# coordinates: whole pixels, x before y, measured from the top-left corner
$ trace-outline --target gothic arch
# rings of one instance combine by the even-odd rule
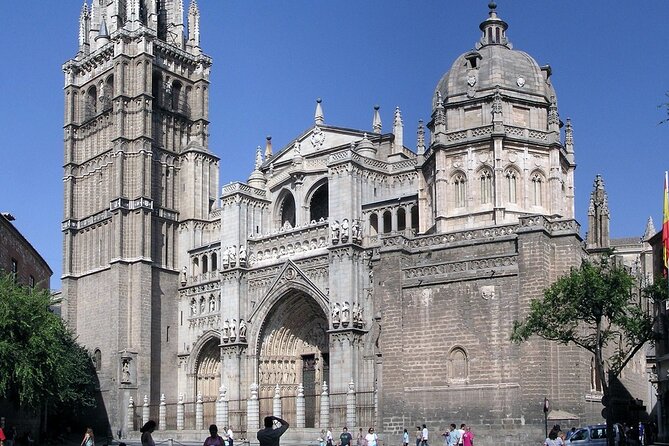
[[[448,362],[448,376],[450,381],[466,381],[469,376],[469,362],[467,353],[463,347],[459,346],[455,346],[449,351],[447,360]]]
[[[327,220],[329,216],[329,191],[327,179],[323,179],[315,184],[307,194],[306,204],[307,204],[309,211],[309,221],[319,221],[321,217]]]
[[[201,393],[204,401],[214,401],[217,397],[221,382],[220,379],[220,340],[219,333],[213,330],[208,330],[194,344],[186,365],[187,374],[193,377],[193,388],[192,400],[195,400],[198,394]]]
[[[275,218],[278,228],[282,228],[287,223],[292,227],[296,227],[296,214],[297,210],[295,200],[293,194],[288,189],[284,189],[279,193],[276,201]]]

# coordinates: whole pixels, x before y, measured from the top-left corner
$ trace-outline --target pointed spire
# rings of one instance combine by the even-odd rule
[[[266,160],[268,160],[273,156],[272,149],[272,137],[268,135],[266,138],[265,157]]]
[[[586,248],[591,249],[607,248],[610,246],[609,233],[610,214],[609,212],[607,195],[605,190],[603,178],[598,174],[595,178],[593,186],[593,190],[591,194],[588,212],[588,232],[586,238]]]
[[[261,166],[263,161],[262,156],[261,146],[257,146],[256,154],[255,159],[255,169],[258,170],[259,170]]]
[[[381,134],[382,132],[382,124],[380,115],[379,110],[380,109],[379,105],[375,105],[374,108],[373,123],[372,127],[374,133]]]
[[[567,121],[565,127],[565,142],[566,148],[568,152],[573,152],[573,129],[571,121],[571,119],[567,117]]]
[[[646,241],[650,239],[657,232],[654,226],[653,220],[651,216],[649,216],[646,226],[644,234],[642,238],[643,241]]]
[[[445,116],[445,111],[442,97],[441,92],[437,92],[435,100],[436,103],[434,120],[435,126],[440,125],[446,125]]]
[[[550,98],[550,103],[548,113],[548,123],[549,127],[554,126],[559,126],[559,117],[556,98],[553,94]]]
[[[188,47],[191,51],[196,53],[199,52],[200,42],[200,14],[198,6],[196,0],[191,0],[188,12]]]
[[[130,23],[135,22],[139,20],[139,14],[137,0],[126,0],[126,18],[127,22],[125,23]]]
[[[103,17],[100,24],[98,35],[96,38],[96,43],[99,42],[97,47],[100,47],[104,45],[109,42],[109,33],[107,27],[105,18]]]
[[[321,104],[323,99],[319,98],[318,98],[316,102],[317,102],[314,119],[315,119],[315,124],[318,125],[323,125],[324,123],[324,116]]]
[[[89,42],[90,18],[90,13],[86,0],[83,4],[80,15],[79,24],[79,31],[78,35],[80,51],[85,51],[87,46]]]
[[[393,143],[394,151],[397,152],[401,151],[403,147],[403,122],[401,116],[401,111],[398,105],[395,110],[394,117],[393,127],[394,141]]]
[[[417,154],[420,155],[424,155],[425,151],[425,132],[424,128],[423,121],[421,118],[418,122],[417,137]]]

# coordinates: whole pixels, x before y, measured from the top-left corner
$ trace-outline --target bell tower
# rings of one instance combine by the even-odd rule
[[[184,22],[183,0],[94,0],[85,2],[80,13],[77,54],[62,66],[65,76],[63,262],[63,317],[94,356],[111,433],[123,430],[130,396],[137,402],[147,395],[151,401],[158,401],[161,387],[176,385],[176,374],[166,366],[176,364],[177,341],[169,338],[171,328],[176,333],[179,272],[186,261],[179,258],[179,244],[191,239],[186,233],[199,222],[208,221],[217,196],[219,159],[208,150],[208,100],[211,59],[200,51],[200,15],[196,0],[191,0]]]

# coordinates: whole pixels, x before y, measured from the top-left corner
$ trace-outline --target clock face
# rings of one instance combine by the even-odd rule
[[[525,79],[522,77],[518,77],[517,81],[516,82],[519,87],[523,87],[525,84]]]

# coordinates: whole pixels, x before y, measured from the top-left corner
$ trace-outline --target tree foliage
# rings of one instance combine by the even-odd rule
[[[529,313],[523,321],[515,321],[512,336],[512,341],[521,342],[533,335],[564,344],[573,343],[595,355],[597,370],[606,394],[608,381],[605,376],[605,369],[609,376],[618,377],[625,366],[646,342],[653,338],[655,320],[653,313],[645,310],[644,300],[658,301],[666,299],[666,281],[662,280],[654,285],[640,289],[635,279],[624,266],[617,265],[606,256],[598,263],[583,261],[579,268],[573,268],[569,274],[562,277],[544,291],[543,299],[536,299],[531,302]]]
[[[49,310],[50,296],[48,291],[32,289],[15,283],[11,275],[1,275],[0,280],[0,365],[0,397],[5,398],[23,407],[37,409],[53,409],[91,406],[95,403],[94,394],[96,379],[90,358],[86,350],[77,344],[73,335],[67,328],[61,318]]]

